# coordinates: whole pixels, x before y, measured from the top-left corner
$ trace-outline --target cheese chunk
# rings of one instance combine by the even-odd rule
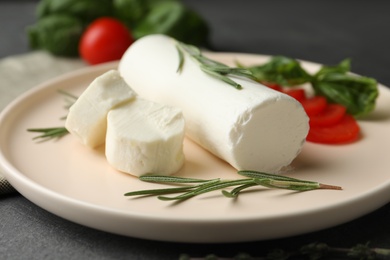
[[[277,173],[284,166],[288,166],[299,153],[304,142],[309,129],[308,118],[300,103],[286,95],[270,89],[256,82],[246,79],[230,77],[243,86],[243,90],[238,90],[217,78],[204,73],[197,62],[192,59],[188,54],[184,52],[184,62],[181,73],[177,73],[179,58],[175,40],[169,37],[161,35],[150,35],[140,39],[130,46],[122,58],[118,69],[124,79],[141,97],[160,103],[178,107],[182,109],[186,122],[186,134],[197,143],[215,155],[226,161],[238,170],[253,170]]]
[[[109,110],[122,103],[133,99],[136,95],[134,91],[127,85],[117,70],[110,70],[95,79],[81,95],[74,104],[70,107],[65,126],[70,133],[77,137],[84,144],[92,148],[99,146],[105,142],[106,130],[107,126],[106,121],[107,114]]]
[[[108,113],[107,124],[106,147],[106,157],[110,165],[116,169],[137,176],[150,173],[164,175],[170,175],[178,171],[182,166],[184,162],[183,144],[185,123],[181,111],[177,108],[169,107],[138,98],[113,109]]]

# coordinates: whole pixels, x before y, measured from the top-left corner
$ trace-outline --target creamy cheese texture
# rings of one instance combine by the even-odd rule
[[[106,134],[106,122],[107,114],[111,109],[120,104],[135,98],[136,94],[127,84],[120,75],[117,70],[110,70],[95,79],[79,97],[75,103],[70,107],[65,126],[70,133],[77,137],[84,144],[92,148],[94,148],[104,143]]]
[[[105,153],[108,163],[115,169],[137,176],[150,173],[164,175],[170,175],[176,173],[184,163],[183,143],[185,131],[185,122],[181,110],[177,108],[159,104],[138,97],[128,84],[124,81],[117,70],[110,70],[95,79],[70,108],[65,125],[69,132],[75,136],[85,145],[94,148],[105,143]]]
[[[184,163],[184,159],[183,147],[185,122],[180,109],[163,105],[138,98],[113,109],[108,113],[107,124],[106,146],[105,151],[108,162],[116,169],[138,176],[150,173],[161,175],[170,175],[178,171]]]
[[[299,153],[304,142],[309,129],[308,118],[300,103],[286,95],[270,89],[260,84],[250,80],[239,78],[230,78],[242,85],[243,89],[238,90],[216,78],[204,73],[196,62],[185,52],[185,61],[181,73],[177,73],[179,58],[175,40],[167,36],[161,35],[150,35],[140,39],[131,45],[122,58],[119,64],[118,70],[127,83],[142,97],[155,102],[181,108],[186,122],[186,133],[188,137],[215,155],[226,161],[238,170],[253,170],[277,173],[284,166],[288,166]]]

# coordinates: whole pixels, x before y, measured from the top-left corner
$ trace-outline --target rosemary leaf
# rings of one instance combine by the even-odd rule
[[[69,97],[70,98],[75,102],[78,98],[78,97],[70,93],[60,89],[59,88],[58,92],[65,96]]]
[[[192,56],[195,57],[203,57],[200,50],[196,46],[188,44],[186,44],[182,42],[178,42],[178,47],[181,48]]]
[[[263,179],[254,179],[254,181],[260,185],[267,187],[273,188],[284,189],[300,191],[306,191],[310,190],[319,189],[319,183],[315,182],[303,182],[285,181],[281,180]]]
[[[177,70],[178,73],[181,73],[183,69],[185,58],[184,60],[184,55],[182,49],[178,47],[175,49],[177,49],[179,57],[179,64]]]
[[[238,171],[238,174],[257,180],[258,184],[261,185],[272,188],[282,188],[286,185],[292,185],[287,189],[295,190],[299,190],[304,191],[302,190],[323,189],[328,189],[341,190],[342,188],[338,186],[324,184],[316,182],[298,179],[281,175],[272,174],[261,172],[245,170],[241,170],[243,171]],[[300,188],[297,186],[303,186]],[[280,187],[277,186],[280,185]]]
[[[233,194],[232,193],[225,190],[223,190],[221,191],[224,196],[228,198],[235,198],[238,196]]]
[[[187,190],[193,189],[194,186],[188,186],[184,187],[170,188],[163,189],[159,189],[141,190],[132,192],[128,192],[123,195],[125,196],[130,196],[149,195],[155,195],[170,194],[175,193],[189,191]]]
[[[27,131],[32,132],[37,132],[42,134],[34,137],[33,136],[33,140],[39,139],[44,141],[62,137],[70,132],[64,127],[52,127],[48,128],[33,128],[27,129]],[[64,108],[68,109],[77,101],[78,97],[70,93],[60,89],[59,88],[58,92],[66,97],[65,102],[66,100],[67,104]],[[59,119],[63,120],[66,119],[67,116],[64,116]]]
[[[237,172],[239,174],[246,177],[260,179],[268,179],[286,181],[290,181],[308,183],[313,183],[310,181],[302,180],[286,176],[282,175],[274,174],[272,174],[261,172],[246,170],[242,170]]]
[[[215,65],[211,65],[207,67],[211,68],[214,71],[221,74],[226,75],[231,74],[229,75],[234,75],[249,78],[253,80],[255,80],[257,79],[253,76],[251,72],[246,69],[240,68],[232,68],[227,66]]]
[[[237,89],[242,89],[242,86],[229,78],[226,76],[225,76],[222,74],[209,69],[208,67],[202,65],[200,66],[202,70],[203,71],[208,74],[215,77],[236,88]]]
[[[241,191],[245,189],[251,187],[256,186],[259,184],[254,181],[253,183],[249,183],[241,185],[235,188],[230,192],[226,191],[227,190],[222,190],[222,194],[226,196],[227,197],[232,198],[236,198]]]
[[[204,180],[200,179],[189,178],[172,176],[151,175],[144,175],[139,177],[140,180],[148,182],[165,183],[202,183],[214,181],[219,181],[219,179]]]
[[[235,75],[253,80],[257,79],[253,76],[251,71],[245,68],[232,68],[224,64],[217,61],[212,60],[202,55],[201,51],[197,47],[179,42],[177,42],[176,47],[178,52],[179,60],[179,64],[177,70],[178,74],[182,72],[185,59],[184,51],[185,52],[192,57],[196,61],[197,61],[202,71],[234,87],[239,90],[242,89],[241,85],[237,83],[233,80],[226,76],[231,75]]]
[[[161,200],[182,200],[186,199],[202,194],[217,190],[224,188],[248,183],[253,182],[253,180],[251,179],[239,179],[241,180],[224,181],[220,181],[215,183],[211,183],[202,185],[195,189],[178,196],[174,197],[169,197],[161,196],[157,197]]]
[[[68,134],[68,130],[64,127],[55,127],[51,128],[31,128],[26,130],[30,132],[35,132],[42,133],[42,134],[35,137],[32,139],[48,139],[59,138],[67,134]]]
[[[231,68],[225,64],[222,63],[214,60],[212,60],[204,56],[199,52],[199,54],[193,56],[199,63],[211,66],[218,66],[220,67]]]

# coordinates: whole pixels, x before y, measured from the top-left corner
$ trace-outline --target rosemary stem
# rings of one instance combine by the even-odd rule
[[[173,176],[151,175],[144,175],[139,177],[140,180],[148,182],[159,183],[188,184],[197,183],[197,185],[191,185],[177,188],[159,189],[137,191],[126,193],[125,196],[146,195],[157,195],[158,199],[167,201],[172,200],[184,200],[202,194],[213,191],[222,189],[222,193],[225,197],[234,198],[243,190],[258,185],[270,188],[285,189],[297,191],[307,191],[317,189],[324,189],[341,190],[341,187],[332,185],[322,184],[317,182],[302,180],[285,176],[253,171],[238,171],[239,174],[248,177],[244,179],[227,180],[215,179],[208,179],[204,180],[200,179]],[[179,195],[171,197],[162,195],[173,194],[175,193],[182,193]],[[223,189],[235,186],[230,192]]]
[[[174,200],[187,199],[201,194],[220,189],[233,186],[245,184],[253,182],[253,180],[251,179],[239,179],[241,180],[225,181],[213,182],[200,185],[195,189],[178,196],[174,197],[169,197],[161,196],[157,197],[162,200]]]
[[[197,62],[201,70],[207,74],[216,78],[232,86],[237,89],[242,89],[241,85],[236,82],[227,76],[233,75],[253,80],[256,80],[251,71],[245,68],[232,68],[224,64],[210,59],[202,55],[201,51],[197,47],[179,42],[177,42],[176,47],[178,53],[179,59],[179,63],[177,68],[177,72],[182,73],[185,60],[184,52],[186,52],[191,58]]]

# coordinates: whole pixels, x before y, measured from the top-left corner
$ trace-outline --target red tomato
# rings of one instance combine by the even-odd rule
[[[311,142],[327,144],[339,144],[352,142],[358,139],[360,131],[359,125],[353,116],[346,114],[346,109],[344,106],[337,104],[328,104],[326,98],[322,96],[315,96],[307,99],[304,89],[284,89],[279,85],[271,83],[261,82],[266,86],[291,96],[301,103],[310,120],[310,128],[306,140]]]
[[[306,139],[311,142],[327,144],[338,144],[351,142],[356,140],[359,136],[360,129],[355,119],[351,115],[345,114],[341,120],[337,123],[333,125],[329,126],[320,126],[310,127],[308,135]]]
[[[285,89],[280,92],[282,92],[292,97],[301,102],[306,99],[305,89]]]
[[[270,88],[275,90],[280,91],[282,90],[282,87],[279,85],[275,83],[263,82],[260,83]]]
[[[333,125],[337,123],[342,119],[346,112],[346,108],[344,106],[337,104],[328,104],[325,109],[321,112],[317,114],[310,116],[310,125],[311,127],[318,126],[328,126]]]
[[[135,41],[127,28],[127,27],[117,20],[109,17],[102,17],[91,23],[83,34],[79,44],[79,52],[81,57],[90,64],[96,64],[120,59],[129,46]]]
[[[327,105],[327,101],[325,97],[319,96],[314,96],[314,97],[302,100],[301,103],[304,109],[309,117],[317,114],[321,112],[325,109]]]

